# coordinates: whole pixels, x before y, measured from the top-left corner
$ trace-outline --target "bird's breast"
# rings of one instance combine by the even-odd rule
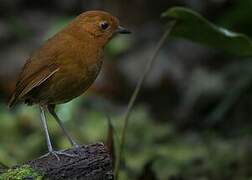
[[[76,64],[73,63],[72,65],[67,67],[68,68],[64,68],[56,74],[55,75],[56,82],[57,82],[53,88],[54,88],[54,97],[58,97],[53,100],[58,102],[56,103],[61,103],[66,102],[78,96],[79,96],[87,90],[92,84],[95,80],[99,73],[102,65],[102,59],[96,59],[96,61],[89,61],[84,63],[84,65]]]

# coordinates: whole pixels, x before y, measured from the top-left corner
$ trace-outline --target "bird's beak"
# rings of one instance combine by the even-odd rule
[[[127,29],[121,26],[117,26],[119,27],[117,28],[116,33],[125,34],[129,34],[132,32]]]

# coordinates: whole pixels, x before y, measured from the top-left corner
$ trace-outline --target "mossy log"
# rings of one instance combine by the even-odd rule
[[[0,180],[39,180],[46,179],[59,180],[66,179],[97,180],[113,180],[112,163],[110,156],[103,144],[95,144],[68,149],[63,151],[69,154],[73,155],[73,157],[63,155],[59,155],[60,159],[59,161],[54,155],[49,155],[43,156],[33,160],[27,162],[22,165],[14,167],[1,174],[0,175]]]

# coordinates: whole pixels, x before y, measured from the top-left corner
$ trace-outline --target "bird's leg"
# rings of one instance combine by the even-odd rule
[[[61,128],[64,134],[67,138],[72,146],[76,147],[80,147],[79,146],[70,135],[64,126],[62,122],[58,116],[55,111],[55,105],[49,105],[47,106],[49,113],[50,111],[50,113],[55,119]]]
[[[42,126],[45,132],[46,140],[48,148],[49,154],[50,154],[54,155],[57,159],[57,160],[61,160],[60,159],[58,155],[63,155],[71,157],[74,157],[74,155],[68,154],[63,152],[57,151],[56,151],[53,149],[49,134],[47,123],[45,115],[45,112],[44,107],[40,106],[40,110],[41,120]],[[47,156],[48,154],[44,155]]]
[[[53,151],[53,150],[49,134],[48,129],[47,123],[46,120],[44,108],[41,106],[40,107],[40,113],[42,126],[45,132],[46,140],[49,152]]]

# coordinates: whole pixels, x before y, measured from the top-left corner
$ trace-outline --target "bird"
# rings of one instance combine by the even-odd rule
[[[49,154],[55,155],[58,160],[60,155],[72,156],[63,152],[55,150],[52,145],[47,125],[46,112],[49,112],[56,121],[69,141],[72,146],[78,147],[78,145],[65,128],[62,121],[56,113],[55,110],[56,105],[68,102],[84,93],[92,84],[94,82],[100,71],[102,66],[105,46],[116,34],[128,34],[132,32],[120,25],[118,18],[108,12],[100,10],[91,10],[82,13],[75,18],[62,30],[49,39],[36,50],[32,54],[27,60],[22,69],[17,79],[16,87],[9,101],[9,107],[11,108],[19,102],[23,102],[28,105],[38,105],[40,112],[40,118],[43,130],[44,130]]]

